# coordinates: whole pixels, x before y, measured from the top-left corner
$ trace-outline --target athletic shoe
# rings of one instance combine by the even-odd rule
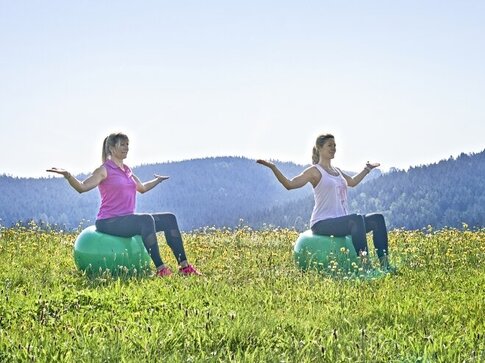
[[[159,277],[166,277],[172,275],[172,272],[170,268],[166,266],[164,266],[164,267],[158,270],[157,269],[156,276]]]
[[[186,265],[188,266],[179,269],[179,271],[182,275],[186,276],[195,275],[199,275],[197,276],[203,275],[191,265]]]

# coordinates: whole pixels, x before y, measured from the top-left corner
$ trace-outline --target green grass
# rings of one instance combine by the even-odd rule
[[[202,232],[183,235],[190,260],[204,273],[203,277],[185,278],[178,276],[162,279],[148,277],[112,278],[108,276],[88,278],[74,268],[72,253],[76,233],[44,232],[32,226],[28,228],[0,229],[0,362],[35,361],[98,362],[415,362],[485,362],[485,230],[395,231],[390,233],[392,260],[399,268],[399,275],[373,279],[348,279],[344,276],[330,277],[311,272],[303,273],[297,270],[291,256],[292,246],[298,235],[296,231],[284,230],[252,231],[246,227],[231,231],[209,229]],[[163,257],[174,267],[174,260],[160,235]]]

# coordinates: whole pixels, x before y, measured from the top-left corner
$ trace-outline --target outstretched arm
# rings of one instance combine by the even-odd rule
[[[316,176],[312,167],[308,168],[301,174],[291,179],[289,179],[283,175],[281,171],[278,169],[274,163],[259,159],[256,162],[271,169],[279,182],[288,190],[300,188],[310,182],[314,185],[316,185],[315,180]]]
[[[379,164],[381,163],[371,163],[367,162],[365,168],[358,174],[352,177],[346,174],[341,171],[341,172],[343,176],[346,180],[349,187],[354,187],[360,183],[364,178],[366,176],[370,173],[371,170],[381,165]]]
[[[69,172],[65,169],[53,167],[45,171],[52,172],[64,176],[73,188],[80,193],[86,192],[96,187],[106,178],[107,174],[105,167],[101,166],[95,170],[88,178],[83,181],[80,181],[76,178]]]
[[[168,176],[162,176],[155,174],[154,176],[155,178],[151,180],[144,183],[142,183],[134,174],[133,177],[136,182],[137,186],[137,191],[141,193],[144,193],[152,189],[157,185],[163,181],[169,178]]]

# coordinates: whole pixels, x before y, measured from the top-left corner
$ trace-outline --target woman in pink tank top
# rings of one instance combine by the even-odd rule
[[[365,168],[357,175],[349,176],[340,169],[332,166],[331,161],[334,157],[336,152],[336,145],[334,136],[330,134],[323,134],[317,137],[312,156],[312,165],[306,169],[300,174],[291,179],[284,176],[274,163],[263,160],[257,160],[258,163],[271,169],[279,182],[288,190],[300,188],[311,182],[313,189],[315,202],[310,221],[310,225],[313,233],[321,235],[346,236],[351,234],[353,244],[358,254],[365,260],[368,250],[366,233],[373,231],[373,242],[382,267],[386,269],[390,269],[388,261],[388,240],[387,229],[383,215],[378,213],[364,215],[354,214],[349,214],[347,203],[347,188],[357,186],[371,170],[381,164],[367,162]]]
[[[131,237],[137,235],[141,235],[143,242],[157,269],[157,276],[168,276],[172,274],[171,269],[162,261],[156,235],[158,231],[163,231],[167,242],[176,258],[179,265],[179,272],[184,275],[201,275],[187,260],[182,239],[176,218],[172,213],[165,213],[145,214],[135,213],[136,199],[136,192],[145,193],[169,177],[154,174],[154,179],[143,183],[132,172],[131,168],[124,164],[124,160],[127,156],[129,149],[129,138],[123,133],[114,133],[105,138],[102,149],[102,158],[103,164],[99,167],[84,181],[80,181],[64,169],[54,168],[46,170],[63,175],[74,189],[80,193],[83,193],[98,187],[101,197],[101,203],[96,222],[96,228],[100,232],[123,237]]]

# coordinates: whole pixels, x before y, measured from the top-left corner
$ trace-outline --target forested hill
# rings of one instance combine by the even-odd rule
[[[138,196],[137,211],[142,212],[172,211],[177,215],[181,229],[188,230],[209,226],[222,227],[235,227],[242,218],[245,223],[257,228],[267,225],[307,229],[313,203],[312,191],[310,185],[298,190],[287,191],[276,180],[270,170],[259,165],[253,160],[240,157],[218,157],[138,166],[133,171],[143,180],[151,179],[154,173],[171,176],[149,193]],[[485,150],[477,154],[465,154],[429,165],[412,168],[406,171],[396,170],[381,175],[378,170],[373,171],[366,181],[349,192],[351,212],[365,213],[378,211],[384,213],[391,228],[419,229],[430,225],[436,228],[447,226],[461,227],[463,222],[473,226],[485,226]],[[96,189],[83,194],[76,193],[63,178],[48,177],[37,179],[0,176],[0,225],[11,226],[18,222],[36,221],[66,228],[76,228],[81,224],[93,224],[99,205],[99,194]],[[305,166],[290,163],[276,163],[288,178],[301,172]]]
[[[410,168],[409,170],[394,170],[349,190],[350,211],[356,213],[382,212],[385,216],[390,228],[422,229],[429,225],[434,228],[453,227],[461,228],[465,222],[469,227],[485,227],[485,150],[475,154],[462,154],[458,157],[445,160],[429,165]],[[301,229],[307,227],[302,224],[307,223],[313,207],[313,196],[308,196],[299,200],[290,202],[283,206],[269,208],[265,211],[253,214],[248,222],[256,227],[262,226],[262,222],[276,226],[283,225],[294,226]]]
[[[270,206],[276,206],[311,194],[310,186],[302,189],[295,193],[288,193],[267,169],[250,159],[239,157],[217,157],[165,163],[145,165],[133,168],[134,173],[143,181],[153,179],[154,173],[171,177],[148,193],[138,196],[137,212],[159,212],[170,211],[176,213],[181,229],[188,230],[208,226],[236,226],[241,218]],[[77,228],[81,222],[85,224],[93,224],[99,205],[99,193],[97,189],[81,194],[73,190],[63,178],[49,177],[37,179],[0,176],[0,225],[10,226],[18,222],[34,221],[73,228]],[[301,172],[304,167],[291,163],[277,163],[286,175],[295,175]]]

